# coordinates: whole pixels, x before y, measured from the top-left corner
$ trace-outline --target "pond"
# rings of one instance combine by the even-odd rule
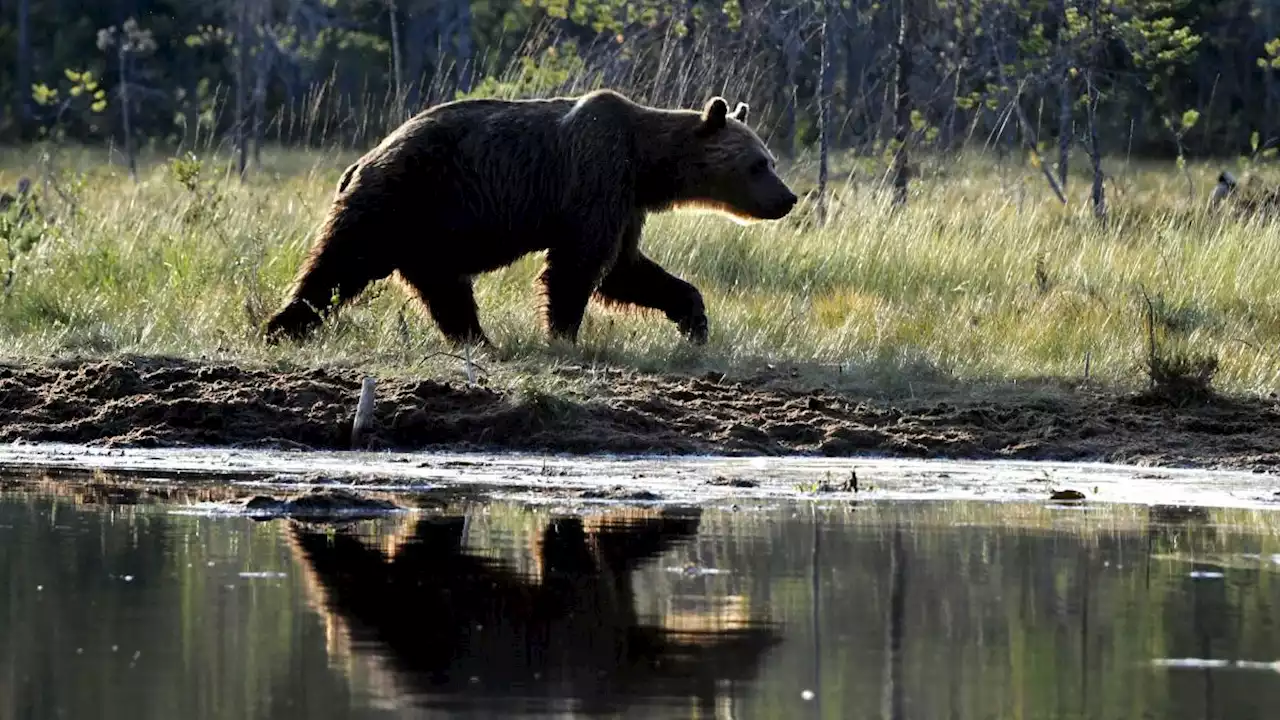
[[[694,503],[606,502],[564,498],[514,500],[430,491],[399,496],[407,510],[329,522],[246,516],[241,498],[260,490],[63,470],[0,473],[0,718],[313,718],[563,716],[745,718],[1272,718],[1280,698],[1280,517],[1267,509],[1038,501],[723,498]]]

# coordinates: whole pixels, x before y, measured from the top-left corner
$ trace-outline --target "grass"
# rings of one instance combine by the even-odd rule
[[[478,357],[482,368],[505,382],[557,365],[619,365],[648,371],[757,368],[767,362],[800,366],[816,381],[856,383],[887,390],[933,382],[981,383],[1081,377],[1087,364],[1094,381],[1134,388],[1145,381],[1152,333],[1168,348],[1217,358],[1215,387],[1237,393],[1270,393],[1280,380],[1280,227],[1206,210],[1218,166],[1191,166],[1198,194],[1189,199],[1186,178],[1170,165],[1140,166],[1109,160],[1119,179],[1109,188],[1110,218],[1102,225],[1091,217],[1085,176],[1070,179],[1070,206],[1058,204],[1034,168],[971,155],[926,161],[906,210],[893,210],[874,167],[841,157],[835,177],[854,179],[838,189],[829,224],[817,229],[795,219],[744,227],[715,216],[673,213],[652,218],[642,243],[655,259],[703,289],[711,318],[711,342],[704,348],[689,347],[662,316],[591,308],[578,347],[547,344],[539,327],[533,283],[541,258],[529,257],[476,283],[482,322],[500,348],[500,357]],[[242,185],[230,172],[230,158],[207,157],[186,186],[162,157],[147,160],[135,185],[124,170],[88,150],[63,156],[77,213],[63,202],[50,202],[58,217],[33,246],[15,255],[11,285],[0,303],[1,353],[17,359],[67,355],[163,354],[291,365],[341,364],[461,377],[461,369],[435,329],[393,284],[379,283],[307,345],[272,347],[258,339],[258,326],[282,300],[351,153],[267,151],[263,168]],[[0,182],[11,187],[20,173],[38,177],[34,152],[6,152]],[[817,174],[807,159],[787,171],[801,190]]]

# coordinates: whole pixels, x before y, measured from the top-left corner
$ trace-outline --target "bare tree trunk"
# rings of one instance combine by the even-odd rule
[[[265,118],[266,111],[265,104],[266,95],[265,90],[265,82],[266,74],[264,70],[259,68],[255,82],[252,107],[252,137],[253,165],[261,170],[262,164],[262,150],[266,125]]]
[[[1071,93],[1071,77],[1069,63],[1065,63],[1061,74],[1059,90],[1059,128],[1058,132],[1059,150],[1058,170],[1059,184],[1065,194],[1067,188],[1069,167],[1069,154],[1073,132],[1072,127],[1073,123]]]
[[[1088,63],[1089,69],[1085,76],[1088,96],[1088,114],[1089,150],[1093,173],[1092,201],[1095,218],[1105,219],[1106,213],[1104,178],[1101,162],[1100,143],[1097,126],[1097,110],[1098,95],[1094,73],[1096,69],[1099,50],[1101,29],[1100,25],[1099,0],[1091,0],[1091,28],[1093,36],[1093,42]]]
[[[856,23],[859,4],[855,0],[845,11],[843,21],[848,29],[843,38],[844,49],[845,101],[844,113],[848,118],[864,96],[866,80],[866,66],[863,60],[862,49],[857,41],[866,34]],[[840,146],[847,148],[855,142],[855,132],[849,126],[843,125],[839,140]]]
[[[399,20],[396,0],[387,0],[392,46],[392,54],[395,112],[395,116],[398,121],[403,116],[405,105],[400,38],[399,33]]]
[[[128,61],[128,39],[124,37],[123,33],[116,44],[117,50],[117,58],[119,65],[120,91],[120,102],[126,159],[131,179],[137,183],[137,171],[136,154],[132,129],[129,90]]]
[[[776,45],[778,56],[781,62],[777,63],[778,78],[774,87],[776,107],[781,109],[777,134],[783,157],[791,160],[796,156],[797,112],[797,86],[801,52],[803,52],[802,42],[800,38],[801,24],[794,7],[788,12],[773,3],[766,3],[761,11],[759,22],[763,30]],[[773,17],[765,16],[765,12],[773,12]]]
[[[947,39],[954,48],[954,77],[951,81],[952,89],[952,100],[946,103],[945,118],[939,125],[938,144],[942,153],[949,154],[954,150],[959,109],[957,99],[961,97],[965,74],[966,64],[970,61],[965,44],[966,31],[965,24],[965,3],[953,2],[950,6],[950,14],[944,20],[952,26],[947,30]],[[936,13],[941,17],[943,13]]]
[[[1086,78],[1088,89],[1088,130],[1090,138],[1089,150],[1093,173],[1092,199],[1095,218],[1103,219],[1106,215],[1106,207],[1104,183],[1104,175],[1101,162],[1100,142],[1097,128],[1096,113],[1096,106],[1099,98],[1091,72]]]
[[[269,51],[264,37],[263,42],[257,42],[257,53],[254,65],[254,83],[252,95],[252,134],[254,166],[261,169],[262,165],[261,157],[265,128],[266,100],[266,86],[272,71],[274,53]],[[254,3],[253,24],[255,36],[259,28],[264,28],[271,19],[268,15],[271,6],[267,3],[259,0]]]
[[[827,189],[832,116],[831,107],[834,84],[834,71],[836,37],[838,33],[837,0],[823,0],[822,41],[819,98],[819,144],[818,217],[820,222],[825,222],[827,218]]]
[[[20,137],[26,137],[26,131],[31,117],[32,73],[32,57],[30,31],[30,0],[18,0],[16,74],[17,88],[14,100],[14,110]]]
[[[237,54],[237,62],[235,74],[235,133],[238,158],[238,172],[242,179],[246,177],[249,157],[248,136],[246,118],[249,101],[249,90],[250,58],[249,37],[250,33],[248,13],[250,0],[238,0],[238,20],[235,38]]]
[[[1058,52],[1060,65],[1059,106],[1059,127],[1058,131],[1059,149],[1058,177],[1063,193],[1067,191],[1069,164],[1069,154],[1072,136],[1071,63],[1064,44],[1060,39]],[[1067,16],[1067,7],[1066,0],[1059,0],[1059,13],[1063,28],[1059,32],[1064,32]]]
[[[784,156],[788,159],[794,159],[796,154],[797,113],[796,82],[796,64],[791,47],[784,46],[783,50],[784,60],[780,67],[782,77],[779,87],[783,104],[782,133],[782,146]]]
[[[193,72],[189,72],[184,82],[185,96],[182,110],[185,124],[182,142],[182,147],[189,151],[194,152],[199,144],[200,108],[198,81]]]
[[[180,81],[184,95],[181,110],[184,120],[184,129],[180,147],[191,152],[195,152],[199,142],[201,113],[199,89],[199,61],[195,52],[184,55],[181,64],[181,77]]]
[[[899,0],[900,17],[897,39],[895,45],[896,67],[894,113],[895,123],[895,131],[894,138],[895,148],[893,174],[894,204],[905,205],[908,199],[909,159],[907,144],[911,127],[909,88],[909,81],[911,73],[911,61],[908,40],[911,31],[912,11],[910,0]]]
[[[1263,73],[1264,95],[1264,105],[1262,134],[1263,142],[1269,141],[1274,135],[1275,121],[1274,123],[1276,94],[1275,81],[1275,72],[1265,69]],[[1274,9],[1275,2],[1261,3],[1262,7],[1262,29],[1266,38],[1271,38],[1275,36]]]

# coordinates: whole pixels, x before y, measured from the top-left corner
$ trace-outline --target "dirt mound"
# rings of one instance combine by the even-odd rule
[[[908,401],[874,401],[823,390],[778,389],[768,378],[731,382],[717,375],[694,379],[614,371],[593,397],[512,397],[490,389],[419,379],[380,380],[368,446],[375,449],[526,450],[577,452],[657,452],[661,453],[883,455],[918,457],[1090,460],[1168,465],[1270,469],[1280,461],[1280,416],[1275,403],[1258,399],[1218,399],[1194,407],[1172,408],[1139,396],[1066,389],[979,399],[916,399]],[[64,442],[133,446],[224,446],[346,450],[361,377],[357,371],[329,370],[278,372],[186,360],[152,357],[0,366],[0,441]]]

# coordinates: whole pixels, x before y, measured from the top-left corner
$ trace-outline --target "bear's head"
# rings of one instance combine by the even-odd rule
[[[706,103],[696,123],[689,143],[679,205],[703,207],[721,211],[744,220],[775,220],[786,216],[797,203],[798,197],[776,173],[776,160],[761,139],[746,123],[749,108],[746,103],[739,103],[731,114],[727,103],[722,97],[714,97]]]

